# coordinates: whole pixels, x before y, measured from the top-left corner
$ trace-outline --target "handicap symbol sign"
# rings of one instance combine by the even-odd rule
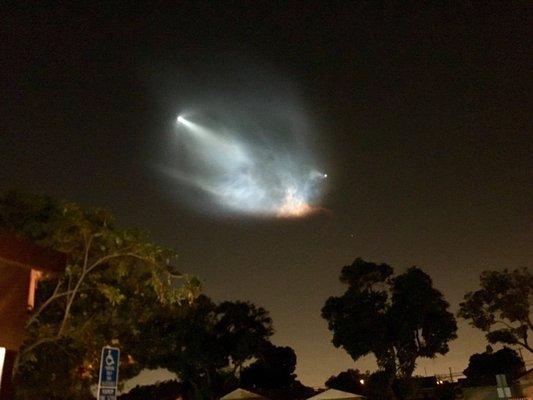
[[[111,349],[107,349],[107,354],[105,360],[106,366],[111,366],[115,365],[115,361],[111,352]]]
[[[119,362],[120,352],[118,348],[107,346],[102,348],[99,379],[98,390],[98,400],[115,400],[117,391],[118,381]]]

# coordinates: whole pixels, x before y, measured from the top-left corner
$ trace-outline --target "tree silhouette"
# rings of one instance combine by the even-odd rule
[[[368,382],[368,378],[367,374],[362,374],[357,370],[350,369],[341,372],[335,376],[331,376],[325,383],[326,387],[349,392],[357,394],[362,394],[365,388],[364,384]]]
[[[264,396],[273,400],[286,400],[305,399],[315,394],[314,390],[305,386],[296,379],[295,371],[297,359],[294,350],[289,347],[276,346],[269,344],[264,346],[257,360],[248,367],[243,370],[241,376],[241,383],[242,387],[247,388]]]
[[[169,380],[162,382],[158,382],[152,385],[136,386],[127,393],[123,394],[118,397],[119,400],[148,400],[152,399],[163,400],[175,400],[185,392],[183,384],[175,380]]]
[[[495,352],[476,353],[470,357],[468,366],[463,372],[467,379],[468,384],[474,386],[492,385],[496,384],[495,375],[500,374],[505,374],[510,382],[517,378],[525,369],[524,363],[517,353],[509,348],[505,347]]]
[[[525,268],[512,271],[505,270],[501,271],[484,271],[480,277],[481,289],[466,294],[460,306],[459,316],[469,320],[471,324],[477,328],[486,332],[487,340],[491,343],[501,343],[520,346],[533,354],[533,349],[528,340],[533,330],[533,324],[530,318],[530,308],[533,301],[533,274]]]
[[[289,347],[280,347],[272,345],[267,345],[262,350],[258,360],[242,371],[241,380],[244,387],[255,388],[279,388],[288,386],[295,378],[294,372],[296,367],[296,355],[293,349]]]
[[[272,323],[266,310],[247,302],[224,302],[218,305],[204,295],[200,295],[192,304],[171,310],[162,310],[160,314],[146,321],[141,327],[139,341],[151,349],[148,353],[140,346],[138,353],[134,355],[152,368],[162,367],[177,374],[182,382],[187,385],[191,397],[201,399],[210,399],[232,389],[238,385],[238,372],[244,363],[258,357],[262,348],[269,344],[269,337],[273,334]]]
[[[445,354],[448,350],[448,342],[456,337],[457,326],[453,314],[448,311],[449,305],[444,299],[442,293],[433,287],[431,278],[419,268],[411,267],[404,273],[392,278],[393,270],[389,265],[371,263],[358,258],[350,265],[343,267],[340,280],[349,286],[342,296],[329,298],[322,310],[322,315],[328,322],[329,329],[333,332],[333,344],[337,347],[343,347],[354,360],[372,352],[376,357],[378,366],[389,378],[389,386],[394,376],[408,378],[412,375],[418,356],[431,358],[438,354]]]

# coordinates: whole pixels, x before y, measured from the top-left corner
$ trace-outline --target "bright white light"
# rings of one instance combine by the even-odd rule
[[[363,385],[364,385],[365,382],[364,379],[360,379],[360,384]]]
[[[181,182],[201,190],[209,195],[221,209],[240,213],[289,218],[305,216],[317,209],[316,203],[321,195],[321,181],[328,176],[309,165],[309,157],[304,151],[297,149],[300,153],[288,148],[285,137],[273,140],[266,134],[247,135],[247,132],[237,132],[219,123],[214,128],[209,124],[202,124],[202,115],[195,114],[193,118],[187,119],[180,115],[176,118],[178,132],[175,138],[179,143],[178,149],[183,153],[176,160],[177,166],[164,169],[166,173]]]
[[[3,371],[4,361],[5,363],[6,348],[2,347],[0,347],[0,386],[1,388],[1,383]]]

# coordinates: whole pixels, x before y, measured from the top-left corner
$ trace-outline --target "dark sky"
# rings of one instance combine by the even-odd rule
[[[320,385],[329,376],[347,368],[374,369],[371,357],[354,363],[340,350],[335,350],[320,311],[327,297],[344,291],[337,278],[341,268],[357,257],[393,265],[399,272],[414,264],[429,272],[455,310],[465,291],[475,289],[483,269],[530,267],[532,255],[532,146],[530,109],[531,73],[527,2],[457,2],[379,5],[375,2],[333,2],[318,6],[292,2],[282,7],[266,2],[230,2],[159,4],[138,8],[10,8],[2,5],[0,31],[0,190],[18,189],[110,208],[124,225],[148,228],[156,239],[175,248],[181,256],[182,269],[204,278],[206,292],[217,299],[247,299],[270,310],[277,330],[274,343],[292,346],[298,352],[298,375],[305,384]],[[321,204],[330,212],[296,220],[224,218],[196,211],[179,200],[186,188],[170,185],[151,167],[164,148],[166,129],[180,107],[187,106],[192,89],[205,90],[205,82],[223,81],[239,64],[248,72],[257,66],[263,86],[290,83],[317,130],[314,144],[328,168],[328,190]],[[482,335],[463,324],[448,356],[420,362],[420,374],[464,370],[469,355],[486,347]],[[188,90],[181,92],[172,77],[189,82]],[[239,81],[229,79],[226,84],[239,92]]]

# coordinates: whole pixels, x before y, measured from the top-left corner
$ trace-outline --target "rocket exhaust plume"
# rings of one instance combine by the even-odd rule
[[[177,144],[186,155],[190,162],[175,169],[165,168],[166,173],[183,183],[194,187],[206,193],[220,209],[228,212],[287,218],[303,217],[317,210],[317,206],[324,180],[328,177],[306,162],[306,157],[292,149],[279,143],[265,135],[257,136],[243,134],[223,125],[206,120],[205,125],[188,116],[180,115],[176,118],[175,131]]]

